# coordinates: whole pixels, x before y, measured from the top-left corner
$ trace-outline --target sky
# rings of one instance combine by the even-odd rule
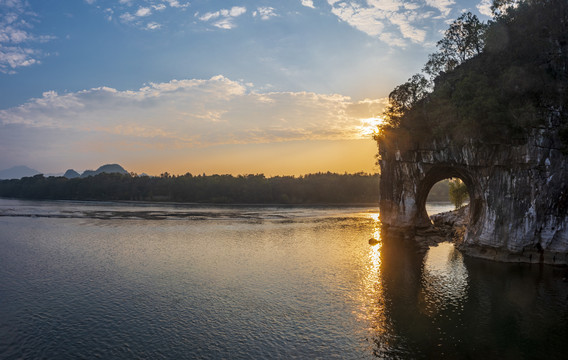
[[[70,168],[81,171],[109,163],[119,163],[129,171],[158,175],[162,173],[297,175],[318,172],[376,172],[376,146],[372,136],[391,90],[421,69],[448,25],[464,11],[471,11],[484,20],[489,19],[489,0],[283,0],[279,1],[147,0],[0,0],[0,170],[23,164],[46,174],[59,174]]]

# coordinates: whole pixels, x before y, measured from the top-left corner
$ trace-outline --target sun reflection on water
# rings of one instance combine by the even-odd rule
[[[364,321],[368,323],[368,330],[374,334],[380,336],[386,333],[386,325],[385,302],[383,283],[381,268],[382,261],[381,254],[382,245],[379,216],[378,213],[367,214],[372,221],[372,232],[371,239],[377,240],[376,245],[369,245],[368,251],[364,259],[365,262],[362,279],[362,289],[359,300],[360,307],[357,314],[360,321]]]

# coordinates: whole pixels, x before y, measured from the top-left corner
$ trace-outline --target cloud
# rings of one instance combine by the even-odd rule
[[[0,72],[5,73],[15,73],[15,69],[21,67],[25,67],[36,64],[41,62],[35,58],[38,51],[32,49],[28,49],[19,47],[10,47],[2,46],[0,49]]]
[[[147,24],[146,27],[149,30],[156,30],[162,27],[161,26],[159,23],[153,22],[151,22]]]
[[[342,20],[357,29],[371,36],[376,36],[380,34],[384,28],[384,24],[381,19],[385,18],[386,16],[382,11],[375,8],[365,8],[354,2],[341,2],[332,8],[332,13]],[[329,4],[333,5],[331,0]]]
[[[301,0],[301,4],[306,7],[315,8],[313,2],[313,0]]]
[[[476,7],[481,14],[487,16],[492,17],[492,13],[491,9],[492,1],[490,0],[482,0]]]
[[[148,16],[151,14],[151,9],[146,7],[141,7],[136,11],[135,16],[139,17],[143,17]]]
[[[139,18],[150,16],[152,13],[151,9],[148,7],[139,7],[134,14],[132,14],[128,12],[123,13],[120,17],[124,22],[131,22]],[[146,27],[147,29],[149,24],[147,24]]]
[[[111,8],[106,8],[104,11],[106,15],[106,17],[108,21],[112,21],[114,12]]]
[[[254,17],[258,16],[263,20],[268,20],[272,17],[275,17],[279,15],[277,15],[272,7],[258,7],[256,11],[252,12]]]
[[[125,14],[120,15],[120,19],[124,21],[125,22],[130,22],[135,20],[136,18],[136,16],[129,13],[130,12],[123,13]]]
[[[433,17],[435,11],[440,13],[441,18],[448,18],[455,0],[425,0],[410,2],[399,0],[328,0],[332,13],[340,19],[354,28],[371,36],[376,37],[392,45],[402,47],[406,45],[408,41],[415,43],[423,43],[428,35],[423,23],[425,19]]]
[[[184,3],[182,4],[178,2],[180,1],[174,0],[165,0],[165,1],[170,7],[177,8],[185,8],[189,6],[191,4],[187,3]]]
[[[186,2],[181,3],[176,0],[142,0],[138,1],[128,0],[120,0],[117,2],[113,0],[114,4],[109,4],[104,8],[98,7],[108,21],[112,21],[115,13],[120,14],[119,19],[123,22],[137,27],[141,29],[151,29],[153,30],[161,28],[160,23],[154,20],[158,13],[166,12],[171,9],[183,10],[191,5]],[[88,4],[95,5],[95,0],[87,1]]]
[[[204,22],[210,22],[214,26],[223,29],[230,29],[235,28],[234,19],[246,13],[246,8],[239,6],[235,6],[230,9],[222,9],[218,11],[214,12],[208,12],[200,16],[197,12],[195,15],[198,19]]]
[[[448,17],[452,9],[452,6],[456,4],[454,0],[426,0],[426,4],[432,7],[437,9],[441,12],[444,17]]]
[[[17,107],[0,110],[0,128],[18,126],[33,129],[59,130],[85,134],[94,133],[102,134],[101,140],[111,137],[117,141],[136,143],[151,143],[158,147],[190,148],[226,144],[243,144],[306,140],[358,139],[362,137],[361,128],[363,120],[375,117],[383,111],[384,99],[353,100],[349,97],[338,94],[321,94],[310,92],[277,92],[259,93],[251,86],[219,75],[208,79],[173,80],[165,83],[151,83],[139,89],[122,91],[107,87],[102,87],[70,93],[45,92],[40,98],[32,99]]]
[[[15,73],[17,68],[29,66],[40,63],[40,58],[44,56],[43,52],[37,48],[34,44],[46,42],[55,38],[54,36],[46,35],[36,35],[31,32],[30,18],[35,18],[35,14],[31,10],[27,2],[23,0],[10,0],[8,1],[0,1],[0,72],[11,74]]]

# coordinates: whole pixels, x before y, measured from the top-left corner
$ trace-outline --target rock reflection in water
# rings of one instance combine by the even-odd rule
[[[422,283],[420,297],[420,304],[422,312],[431,317],[433,317],[443,311],[448,310],[456,315],[460,312],[467,297],[468,276],[466,268],[463,262],[463,255],[456,249],[452,243],[446,242],[429,249],[424,259],[422,271]]]
[[[468,298],[468,273],[461,253],[450,243],[442,243],[435,247],[431,247],[425,255],[421,255],[413,248],[413,244],[388,234],[381,235],[379,230],[375,230],[374,238],[381,239],[381,243],[369,249],[369,274],[365,281],[375,281],[374,286],[366,282],[365,287],[368,294],[374,296],[372,304],[377,309],[368,311],[369,316],[376,316],[371,322],[373,330],[374,356],[381,358],[445,358],[460,355],[464,308]]]
[[[568,333],[568,286],[562,282],[562,274],[566,269],[547,266],[541,267],[528,264],[508,264],[464,257],[451,243],[441,243],[431,248],[422,256],[411,239],[398,238],[388,232],[374,230],[373,237],[380,240],[380,244],[369,248],[367,274],[364,285],[366,297],[371,298],[367,312],[371,326],[370,336],[373,355],[378,358],[470,359],[483,357],[494,358],[564,358],[568,347],[565,340]]]

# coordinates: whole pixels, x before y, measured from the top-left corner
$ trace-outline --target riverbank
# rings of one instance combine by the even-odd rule
[[[465,254],[473,257],[503,262],[535,263],[564,266],[568,266],[568,256],[567,254],[548,251],[539,246],[523,248],[521,252],[513,253],[496,247],[492,247],[476,245],[468,245],[464,243],[464,238],[469,221],[469,206],[465,206],[457,210],[437,214],[430,216],[434,226],[430,228],[422,230],[417,230],[416,240],[421,248],[426,248],[445,241],[450,241],[460,250]]]

